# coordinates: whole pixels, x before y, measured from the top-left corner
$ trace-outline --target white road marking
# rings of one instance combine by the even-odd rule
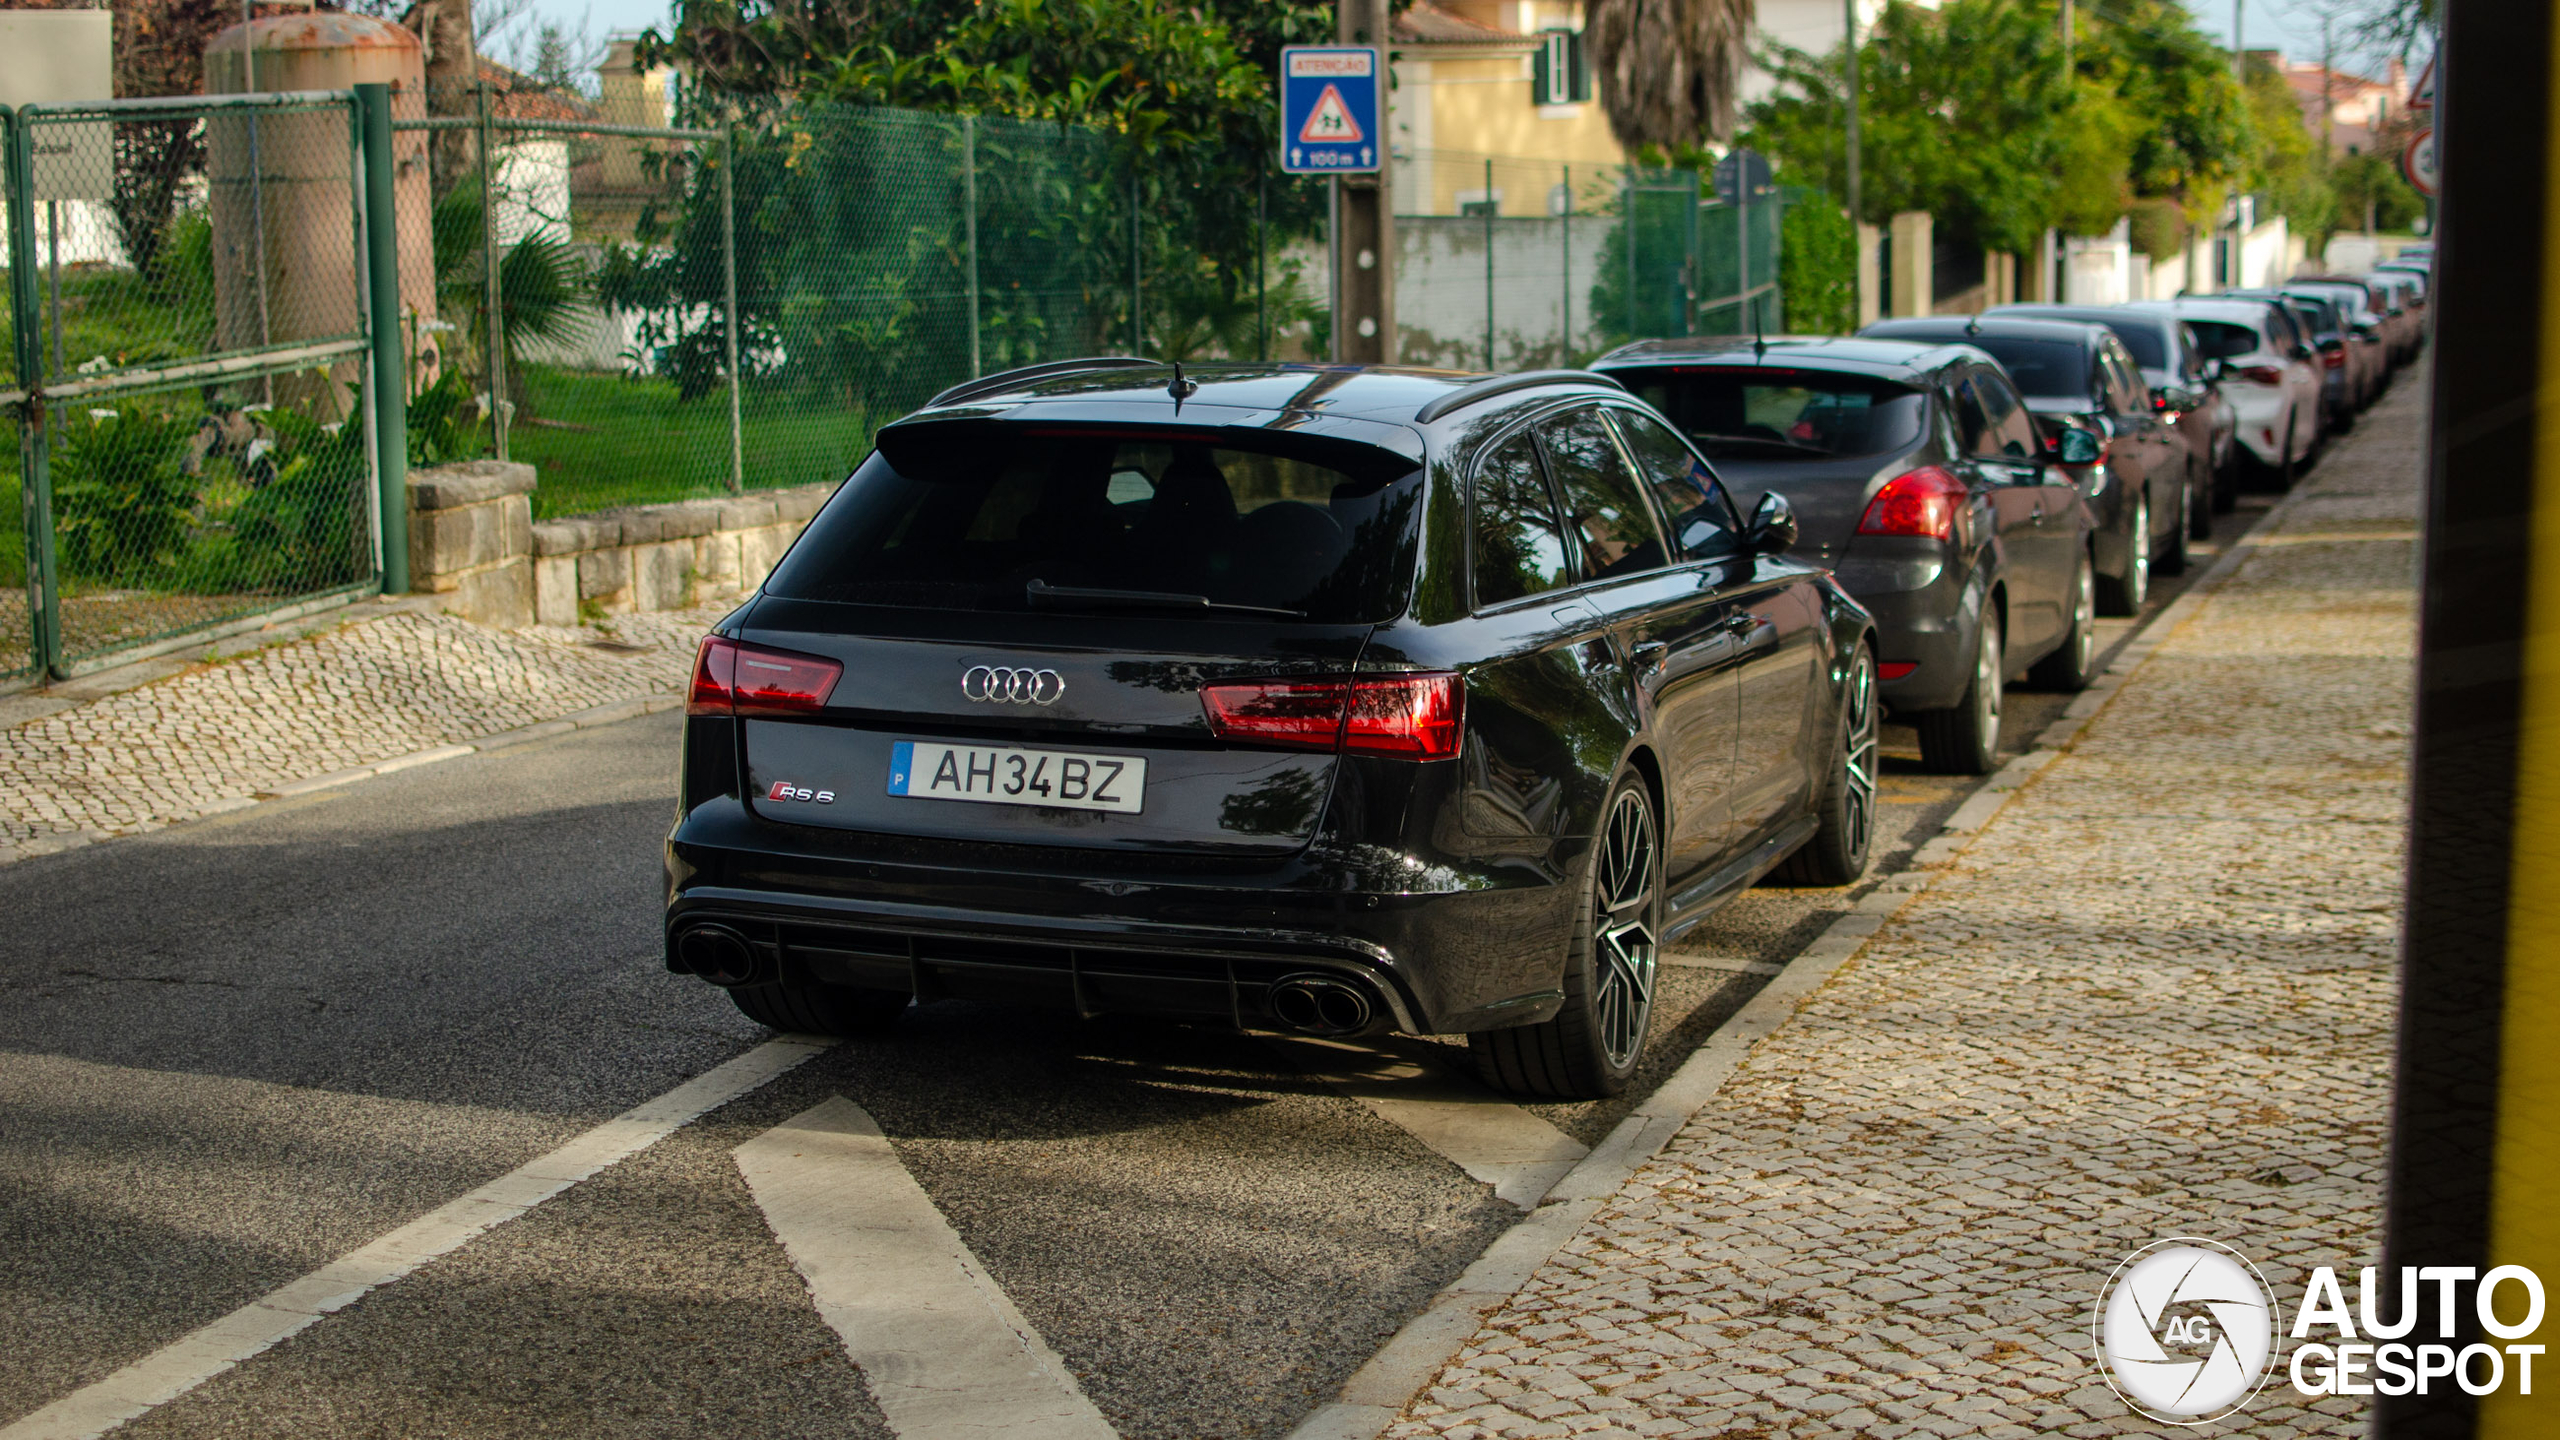
[[[808,1036],[773,1039],[612,1120],[146,1356],[0,1429],[0,1440],[92,1440],[197,1387],[337,1311],[647,1147],[713,1108],[746,1094],[830,1047],[835,1042]]]
[[[1538,1116],[1484,1088],[1386,1050],[1290,1036],[1270,1041],[1304,1070],[1404,1130],[1478,1180],[1493,1186],[1496,1196],[1525,1211],[1534,1209],[1550,1188],[1588,1153],[1588,1148]]]
[[[1008,1436],[1038,1436],[1045,1440],[1115,1440],[1116,1432],[1082,1392],[1064,1364],[1003,1293],[905,1168],[867,1111],[837,1096],[738,1148],[734,1157],[769,1225],[809,1287],[821,1317],[840,1336],[892,1429],[904,1440],[992,1440]]]

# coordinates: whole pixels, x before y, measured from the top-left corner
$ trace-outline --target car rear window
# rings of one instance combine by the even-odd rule
[[[1909,447],[1921,437],[1926,399],[1907,386],[1861,376],[1758,368],[1727,370],[1680,368],[1614,371],[1612,375],[1685,432],[1710,459],[1816,460],[1881,455]]]
[[[2168,368],[2167,345],[2162,331],[2157,325],[2137,320],[2120,320],[2111,318],[2102,322],[2123,344],[2133,357],[2138,366],[2164,370]]]
[[[1147,607],[1031,592],[1035,581],[1050,589],[1128,592],[1294,612],[1319,623],[1371,623],[1399,612],[1415,563],[1422,478],[1410,460],[1362,446],[1278,434],[1241,443],[1229,432],[1123,432],[962,423],[892,430],[823,509],[765,585],[769,594],[821,601],[980,611]]]
[[[2188,322],[2197,337],[2199,350],[2208,358],[2231,358],[2254,353],[2264,347],[2261,336],[2254,328],[2239,323],[2195,319]]]
[[[1978,334],[1965,337],[1966,342],[1986,351],[1998,359],[2024,395],[2034,398],[2086,398],[2093,393],[2089,351],[2079,342]]]

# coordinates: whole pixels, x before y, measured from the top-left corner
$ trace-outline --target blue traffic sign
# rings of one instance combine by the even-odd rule
[[[1386,153],[1382,125],[1383,63],[1376,47],[1284,47],[1281,58],[1282,169],[1289,174],[1330,174],[1376,172]]]

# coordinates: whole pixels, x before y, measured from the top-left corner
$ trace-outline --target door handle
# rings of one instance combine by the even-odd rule
[[[1663,665],[1669,649],[1667,642],[1656,640],[1646,640],[1633,645],[1630,650],[1630,659],[1641,669],[1649,670],[1659,668]]]
[[[1721,628],[1733,634],[1747,636],[1757,629],[1760,620],[1757,616],[1747,613],[1732,615],[1724,620]]]

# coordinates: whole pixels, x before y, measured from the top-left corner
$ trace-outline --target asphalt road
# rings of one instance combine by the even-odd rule
[[[0,1355],[0,1440],[17,1440],[27,1416],[770,1038],[705,985],[664,974],[657,953],[657,849],[670,815],[676,716],[662,715],[392,775],[163,832],[0,868]],[[1424,1139],[1252,1037],[1123,1020],[1091,1022],[950,1002],[919,1009],[890,1037],[835,1047],[119,1429],[136,1436],[888,1435],[893,1432],[742,1179],[736,1149],[836,1095],[869,1111],[907,1172],[1112,1426],[1128,1437],[1279,1436],[1520,1214]],[[1588,1145],[1861,891],[1759,890],[1683,942],[1696,964],[1665,968],[1652,1064],[1634,1092],[1611,1103],[1519,1107]],[[1911,732],[1889,726],[1878,876],[1895,869],[1973,785],[1920,773]],[[1394,1050],[1463,1089],[1464,1045],[1418,1038]],[[2010,692],[2011,750],[2059,714],[2065,697]],[[2233,535],[2263,504],[2222,520]]]

